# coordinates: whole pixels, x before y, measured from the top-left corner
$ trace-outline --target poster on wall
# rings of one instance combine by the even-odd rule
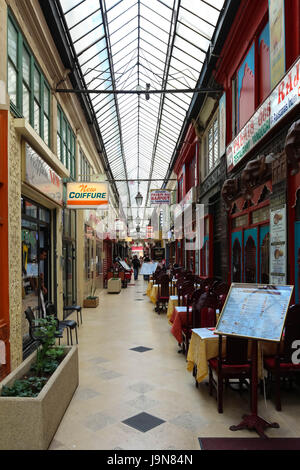
[[[219,131],[220,135],[219,136],[220,156],[221,156],[225,153],[226,149],[226,93],[224,92],[219,102]]]
[[[287,236],[286,231],[286,207],[285,205],[279,208],[270,210],[270,283],[280,285],[286,285],[287,263],[287,247],[286,240]]]
[[[270,36],[270,64],[271,86],[271,90],[275,87],[285,73],[285,30],[284,7],[284,0],[269,0],[269,14]]]

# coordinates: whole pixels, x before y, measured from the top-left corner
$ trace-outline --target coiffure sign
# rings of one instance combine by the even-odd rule
[[[88,182],[73,182],[67,184],[67,207],[71,209],[107,209],[108,205],[108,183]]]
[[[289,71],[251,118],[236,137],[226,149],[227,165],[228,171],[231,171],[256,144],[275,126],[287,115],[290,110],[300,103],[300,58],[296,63],[291,67]]]

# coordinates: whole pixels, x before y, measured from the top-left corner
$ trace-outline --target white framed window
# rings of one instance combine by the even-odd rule
[[[205,163],[204,167],[205,175],[208,175],[216,166],[219,162],[219,126],[218,111],[217,111],[207,127],[203,137],[202,145],[203,151],[203,155]]]

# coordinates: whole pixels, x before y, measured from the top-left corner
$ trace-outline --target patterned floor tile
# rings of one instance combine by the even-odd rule
[[[145,412],[143,412],[128,419],[121,422],[136,429],[142,432],[146,432],[156,427],[165,422],[165,421],[161,419],[149,414]]]

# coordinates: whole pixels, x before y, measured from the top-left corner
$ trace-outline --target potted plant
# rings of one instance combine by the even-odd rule
[[[0,450],[46,450],[51,442],[61,420],[78,385],[79,380],[78,373],[78,353],[77,346],[55,346],[56,320],[48,317],[47,319],[39,319],[35,322],[34,331],[35,338],[39,340],[40,345],[36,351],[24,361],[0,383]]]
[[[96,296],[95,297],[96,287],[94,287],[94,283],[92,283],[90,294],[90,295],[85,298],[83,302],[83,307],[86,308],[94,308],[98,306],[99,304],[99,298],[100,297]]]

